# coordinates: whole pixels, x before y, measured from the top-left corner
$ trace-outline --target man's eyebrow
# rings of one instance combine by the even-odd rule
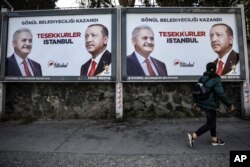
[[[153,39],[155,37],[153,36],[142,36],[142,38],[148,38]]]

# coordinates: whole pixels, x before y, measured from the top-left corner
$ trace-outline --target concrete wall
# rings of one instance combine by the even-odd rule
[[[115,118],[115,83],[6,83],[6,96],[5,113],[4,117],[8,119],[23,119],[27,118],[42,119],[81,119],[85,118],[96,119],[108,119]],[[193,83],[124,83],[124,114],[125,118],[150,118],[159,117],[170,118],[174,117],[178,118],[183,117],[192,117],[201,116],[202,112],[191,109],[192,100],[191,91]],[[224,83],[225,92],[230,96],[236,105],[238,111],[237,113],[239,116],[241,111],[240,94],[240,83]],[[219,115],[228,115],[223,104]]]

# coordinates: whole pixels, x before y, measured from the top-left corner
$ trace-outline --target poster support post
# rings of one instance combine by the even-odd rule
[[[244,5],[242,4],[240,4],[237,6],[241,8],[242,18],[241,16],[242,20],[243,37],[244,51],[245,69],[246,75],[246,79],[242,84],[241,89],[242,109],[242,116],[245,117],[249,117],[250,115],[250,95],[249,78],[249,62],[248,58],[247,41],[246,33],[245,16]]]

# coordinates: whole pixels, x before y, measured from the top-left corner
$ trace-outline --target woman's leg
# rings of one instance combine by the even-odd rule
[[[206,133],[209,129],[212,137],[216,137],[216,111],[214,110],[204,110],[206,114],[207,121],[206,124],[205,124],[198,129],[193,135],[193,137],[194,139],[200,136],[205,133]]]
[[[210,112],[211,116],[211,122],[210,133],[213,141],[217,141],[216,126],[216,111],[215,110]]]

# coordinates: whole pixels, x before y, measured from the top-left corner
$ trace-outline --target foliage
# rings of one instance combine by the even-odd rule
[[[135,0],[119,0],[120,5],[125,7],[130,6],[130,7],[134,7],[135,4]]]
[[[53,9],[56,7],[55,3],[59,0],[8,0],[8,1],[14,8],[14,10],[36,10],[40,9],[38,10],[45,9]],[[5,0],[1,0],[0,2],[0,6],[4,8],[8,8],[7,4],[3,1]]]
[[[247,33],[248,38],[250,38],[250,0],[139,0],[144,6],[149,7],[161,6],[162,7],[233,7],[238,5],[236,4],[244,4],[246,21]],[[98,7],[106,7],[115,6],[114,1],[110,0],[80,0],[80,4],[83,6]],[[125,7],[134,7],[135,5],[135,0],[119,0],[119,4],[116,4]]]
[[[163,7],[169,6],[173,7],[180,6],[193,6],[193,3],[196,1],[192,0],[166,0],[168,1],[164,0],[156,0],[157,4],[160,6],[165,6]]]
[[[250,38],[250,0],[139,0],[144,6],[149,7],[161,6],[162,7],[217,7],[232,7],[237,5],[238,4],[244,4],[245,9],[246,25],[248,32],[247,30],[247,34]],[[55,3],[59,0],[7,0],[14,8],[14,10],[35,10],[48,9],[52,9],[56,8],[56,7]],[[135,5],[136,0],[74,0],[82,7],[98,8],[105,7],[114,7],[118,5],[125,7],[134,7]],[[0,3],[1,7],[5,8],[9,8],[8,7],[4,1],[6,0],[1,0]],[[115,1],[120,3],[116,4]]]
[[[109,7],[111,5],[109,0],[91,0],[93,1],[89,1],[89,7],[92,8],[94,7],[99,8],[103,5],[103,7]]]

